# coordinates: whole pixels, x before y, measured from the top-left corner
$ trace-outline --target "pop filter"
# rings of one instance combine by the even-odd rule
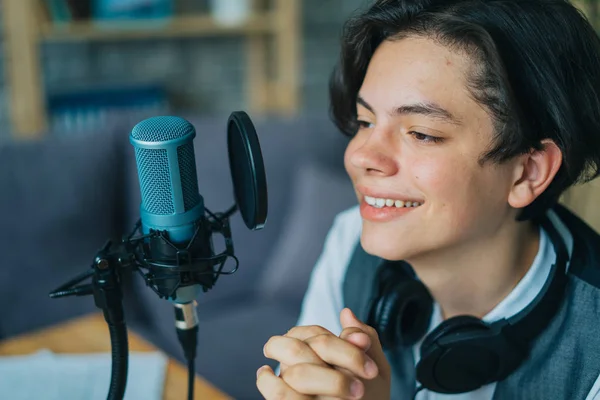
[[[268,198],[265,171],[260,144],[253,123],[247,114],[242,111],[236,111],[230,115],[227,125],[227,139],[230,168],[234,190],[235,199],[243,219],[247,227],[252,230],[262,229],[266,221],[268,205]]]

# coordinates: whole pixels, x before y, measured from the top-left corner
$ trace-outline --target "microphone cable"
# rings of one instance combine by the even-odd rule
[[[188,400],[194,400],[195,361],[197,344],[198,327],[197,306],[196,301],[186,303],[174,303],[175,311],[175,324],[177,335],[187,362],[188,370]]]

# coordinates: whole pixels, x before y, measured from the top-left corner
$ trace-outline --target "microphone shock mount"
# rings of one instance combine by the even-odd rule
[[[125,392],[128,368],[128,348],[127,331],[123,306],[122,279],[123,274],[135,271],[141,275],[145,283],[161,298],[174,301],[175,311],[175,323],[178,337],[184,348],[185,355],[188,362],[189,384],[188,395],[193,397],[194,363],[198,325],[195,302],[178,302],[177,290],[189,286],[200,286],[205,293],[212,288],[220,275],[230,275],[237,271],[239,262],[234,253],[229,218],[237,209],[235,205],[224,213],[214,214],[207,209],[205,215],[195,225],[195,232],[191,240],[184,245],[176,244],[169,240],[168,232],[151,230],[147,233],[143,234],[141,220],[138,220],[132,232],[117,244],[109,240],[97,253],[89,269],[60,286],[50,293],[51,298],[92,295],[96,307],[102,311],[110,333],[112,361],[111,378],[107,400],[122,400]],[[212,236],[216,233],[224,237],[225,249],[218,254],[214,254]],[[234,260],[235,265],[230,271],[222,271],[229,257]],[[91,278],[91,283],[81,283]]]

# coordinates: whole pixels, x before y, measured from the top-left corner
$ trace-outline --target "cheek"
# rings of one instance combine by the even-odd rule
[[[344,155],[344,165],[347,172],[351,179],[355,179],[354,178],[356,174],[356,169],[353,165],[351,159],[352,161],[352,156],[356,150],[360,148],[364,140],[356,136],[352,138],[346,148]]]
[[[425,158],[420,157],[409,162],[414,180],[424,193],[426,197],[435,202],[438,206],[441,204],[452,203],[466,195],[468,191],[476,186],[474,180],[473,172],[460,160],[449,158],[445,158],[439,155]]]
[[[448,159],[443,162],[428,166],[423,166],[419,171],[418,181],[432,202],[430,212],[443,224],[456,234],[460,235],[479,232],[486,229],[487,224],[481,221],[486,221],[495,226],[497,218],[501,218],[507,206],[508,194],[508,178],[503,172],[460,159]]]
[[[424,193],[426,198],[430,203],[429,211],[441,220],[458,229],[460,225],[473,218],[477,218],[482,207],[482,190],[487,192],[488,188],[478,165],[472,165],[460,159],[438,157],[434,159],[420,161],[415,163],[413,175],[416,183]]]
[[[350,161],[350,157],[352,152],[351,146],[351,142],[347,147],[344,154],[344,166],[348,174],[351,174],[352,170]]]

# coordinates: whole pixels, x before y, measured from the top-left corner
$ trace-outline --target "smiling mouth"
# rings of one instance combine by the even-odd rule
[[[381,198],[377,198],[368,196],[364,196],[365,202],[371,206],[377,208],[391,207],[398,208],[406,208],[417,207],[423,204],[419,202],[410,201],[406,200],[398,200]]]

